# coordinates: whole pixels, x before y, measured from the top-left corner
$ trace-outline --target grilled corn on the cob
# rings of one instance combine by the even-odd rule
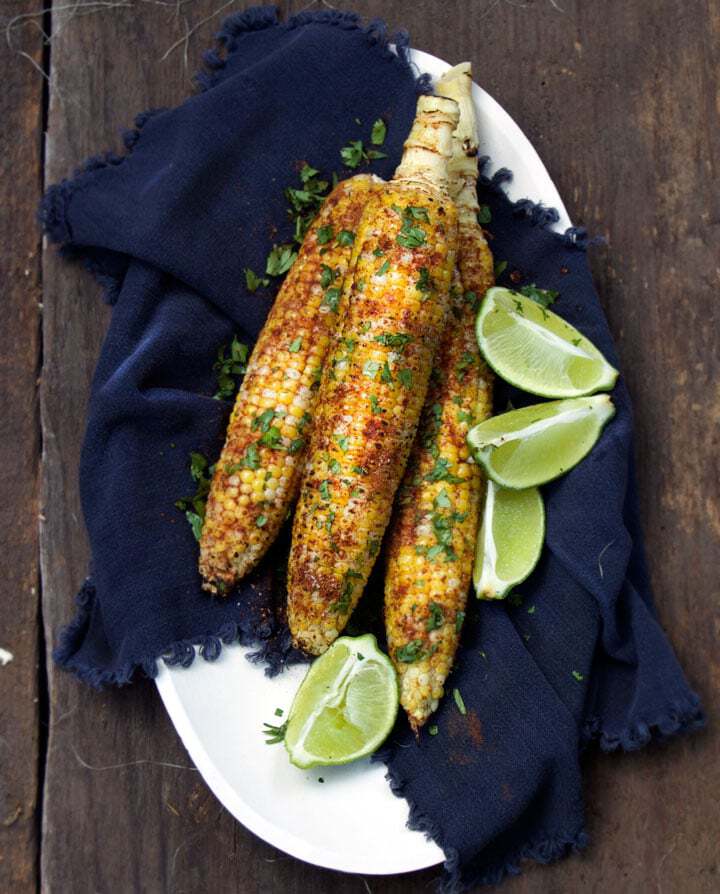
[[[381,181],[370,175],[359,175],[340,183],[326,200],[304,239],[299,255],[285,279],[253,351],[230,418],[224,446],[212,480],[200,545],[200,570],[206,590],[223,594],[256,564],[276,536],[299,485],[306,442],[315,407],[320,374],[342,306],[342,285],[353,250],[354,235],[366,202]]]
[[[478,303],[493,280],[492,256],[477,220],[477,150],[474,111],[470,94],[471,75],[468,63],[451,70],[436,88],[459,102],[460,121],[454,136],[453,157],[450,163],[450,190],[458,205],[459,232],[458,265],[451,294],[451,311],[435,362],[422,420],[401,487],[390,529],[385,586],[385,618],[389,649],[400,679],[400,699],[414,729],[422,725],[436,708],[453,661],[464,616],[479,522],[479,503],[482,485],[480,471],[469,455],[465,439],[470,427],[491,413],[492,379],[478,351],[473,327]]]
[[[356,240],[354,272],[346,312],[323,375],[317,415],[294,524],[288,578],[288,616],[295,644],[314,654],[321,654],[343,629],[362,592],[376,558],[415,432],[426,392],[438,331],[443,330],[456,248],[456,210],[446,191],[447,160],[451,152],[451,134],[457,122],[457,106],[451,99],[421,96],[415,121],[393,181],[380,187],[366,207]]]

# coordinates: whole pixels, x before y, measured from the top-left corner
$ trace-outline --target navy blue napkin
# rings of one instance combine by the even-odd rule
[[[391,177],[414,113],[417,92],[428,84],[407,64],[407,34],[394,37],[399,55],[392,54],[382,22],[363,27],[355,15],[333,11],[305,13],[279,24],[274,7],[261,7],[230,17],[219,35],[224,57],[209,53],[200,92],[175,109],[145,113],[126,137],[127,154],[94,158],[70,180],[49,188],[41,210],[44,227],[66,256],[83,261],[101,282],[114,309],[93,384],[80,472],[81,495],[92,551],[90,576],[79,593],[76,618],[60,636],[54,658],[93,686],[129,683],[139,669],[154,675],[158,658],[188,666],[198,645],[205,660],[217,659],[224,642],[256,643],[258,657],[271,671],[294,659],[283,615],[288,535],[285,530],[262,565],[226,600],[202,595],[197,570],[197,543],[175,500],[193,491],[187,456],[197,450],[214,459],[219,452],[231,403],[213,398],[217,386],[212,367],[219,347],[235,337],[252,345],[267,314],[275,287],[248,290],[244,268],[262,273],[271,244],[292,238],[282,189],[295,183],[303,161],[326,173],[343,170],[339,150],[351,140],[369,138],[372,122],[380,116],[388,123],[387,158],[372,162],[374,173]],[[379,758],[386,761],[393,789],[410,801],[412,825],[432,835],[446,853],[445,886],[455,890],[515,873],[523,857],[548,862],[586,844],[578,752],[595,738],[603,749],[628,748],[702,724],[702,714],[656,618],[644,562],[632,466],[632,422],[629,398],[622,378],[613,395],[618,412],[587,459],[544,491],[548,519],[547,542],[540,565],[508,605],[470,603],[456,668],[437,716],[416,743],[402,717]],[[558,235],[546,228],[554,213],[528,202],[510,203],[500,186],[510,173],[501,171],[491,180],[480,177],[481,201],[489,206],[495,259],[508,262],[500,282],[537,284],[561,293],[554,307],[616,362],[613,344],[588,272],[582,230]],[[354,625],[370,623],[379,603],[378,571]],[[522,394],[498,388],[498,407],[532,401]]]

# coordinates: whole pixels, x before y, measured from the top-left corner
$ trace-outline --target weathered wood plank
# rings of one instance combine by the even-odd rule
[[[523,5],[487,0],[473,4],[359,0],[351,7],[410,29],[414,45],[453,61],[472,58],[481,83],[513,114],[541,152],[575,220],[608,237],[608,247],[595,252],[593,265],[636,401],[641,498],[659,610],[692,681],[711,707],[720,674],[711,639],[718,559],[717,474],[707,420],[695,406],[710,406],[717,420],[717,325],[712,327],[718,213],[708,180],[719,149],[715,103],[719,15],[678,1],[597,4],[532,2]],[[72,890],[291,891],[363,892],[363,879],[318,870],[287,857],[254,838],[219,806],[195,772],[154,764],[117,765],[146,759],[183,765],[189,763],[150,684],[99,696],[53,670],[50,677],[52,718],[47,772],[43,872],[45,890]],[[553,868],[535,869],[508,884],[506,889],[574,891],[580,887],[702,892],[717,886],[717,813],[711,796],[718,783],[718,739],[712,732],[646,754],[590,759],[590,851]],[[79,159],[112,142],[116,130],[139,109],[178,101],[189,89],[179,50],[164,64],[158,58],[181,32],[168,10],[150,5],[132,10],[117,9],[70,22],[53,44],[54,93],[50,111],[48,183],[67,173]],[[43,409],[45,444],[43,562],[45,616],[49,635],[70,616],[72,594],[85,571],[87,553],[77,497],[76,471],[86,393],[106,315],[87,276],[58,262],[52,251],[45,255],[45,361]],[[368,880],[373,892],[424,890],[435,871],[400,878]],[[218,7],[204,0],[187,8],[190,21],[198,21]],[[191,61],[206,43],[213,25],[205,25],[190,50]]]
[[[31,63],[42,60],[42,42],[39,30],[20,25],[11,31],[12,47],[3,39],[0,45],[0,65],[4,73],[0,97],[0,120],[4,124],[0,157],[0,280],[3,284],[0,333],[0,393],[3,407],[0,416],[0,551],[5,562],[0,582],[0,723],[0,890],[27,892],[35,889],[38,844],[36,813],[39,775],[38,636],[39,574],[37,552],[37,483],[40,447],[37,414],[37,378],[39,370],[40,270],[39,238],[34,217],[41,186],[42,79]],[[0,22],[29,11],[35,5],[27,1],[0,3]],[[29,59],[19,56],[18,50],[29,54]]]

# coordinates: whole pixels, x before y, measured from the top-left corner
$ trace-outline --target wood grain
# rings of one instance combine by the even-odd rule
[[[43,50],[39,31],[20,27],[12,34],[14,49],[0,41],[0,63],[3,73],[0,107],[2,126],[0,163],[0,277],[3,287],[0,335],[0,393],[3,405],[0,418],[0,553],[5,560],[0,582],[0,647],[7,653],[0,660],[0,891],[28,892],[35,889],[38,843],[37,802],[40,739],[38,697],[38,617],[39,589],[37,517],[38,513],[37,486],[40,444],[37,417],[37,378],[39,373],[40,267],[40,241],[34,216],[41,189],[41,143],[43,83],[31,65],[40,61]],[[31,4],[24,0],[19,3],[0,2],[0,19],[29,11]],[[27,53],[29,58],[20,57],[15,50]]]
[[[718,199],[714,183],[719,147],[717,83],[720,12],[717,5],[645,0],[601,3],[490,0],[435,2],[428,0],[358,0],[333,3],[410,29],[414,45],[454,62],[471,58],[479,79],[516,119],[540,151],[574,218],[607,238],[607,246],[592,253],[594,270],[635,401],[642,508],[660,616],[692,681],[711,713],[718,708],[720,661],[715,643],[720,533],[717,452],[720,409],[717,303]],[[99,695],[49,667],[51,720],[45,791],[42,878],[45,891],[299,892],[382,892],[425,891],[437,872],[370,880],[328,872],[295,861],[256,839],[221,808],[195,771],[163,765],[189,763],[150,683]],[[720,787],[720,745],[713,730],[642,754],[588,758],[589,851],[553,867],[534,868],[506,885],[506,890],[574,892],[579,889],[707,893],[718,889],[718,813],[714,794]],[[186,27],[172,8],[145,5],[74,18],[53,41],[46,180],[53,183],[89,154],[116,142],[115,134],[140,109],[177,102],[190,90],[182,46],[161,63],[160,57]],[[44,461],[42,555],[44,613],[48,643],[72,613],[72,597],[86,570],[87,550],[77,495],[76,473],[88,385],[108,315],[87,275],[58,261],[51,248],[44,254],[44,352],[42,406]],[[199,29],[189,46],[190,69],[224,13]],[[204,0],[181,7],[192,27],[220,6]]]

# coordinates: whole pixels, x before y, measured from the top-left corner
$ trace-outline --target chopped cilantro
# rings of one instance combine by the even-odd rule
[[[380,372],[381,364],[377,361],[366,361],[363,367],[363,374],[371,379],[375,379],[379,370]],[[371,404],[372,402],[372,396],[371,398]]]
[[[433,601],[429,603],[429,612],[425,628],[427,632],[434,631],[443,625],[445,618],[442,606],[436,602]]]
[[[343,147],[340,151],[341,158],[344,165],[350,168],[356,168],[360,164],[364,157],[363,142],[360,140],[349,141],[347,146]]]
[[[249,268],[245,268],[244,273],[247,287],[250,292],[255,292],[258,287],[267,287],[269,284],[269,279],[260,277]]]
[[[458,688],[454,688],[453,693],[453,697],[459,712],[463,715],[467,715],[467,709],[464,702],[461,694]]]
[[[380,414],[385,412],[385,410],[379,406],[378,398],[374,395],[370,395],[371,414],[375,415]]]
[[[366,476],[368,473],[368,469],[362,466],[356,465],[352,467],[352,471],[356,474]]]
[[[273,409],[267,409],[258,416],[254,418],[251,427],[252,432],[260,429],[263,433],[267,432],[274,419],[276,414]]]
[[[336,272],[329,266],[325,264],[321,264],[321,271],[320,286],[324,289],[330,286],[336,277]]]
[[[213,399],[228,399],[232,398],[238,383],[234,377],[243,375],[246,371],[246,366],[249,349],[246,345],[240,342],[237,337],[233,337],[230,346],[224,345],[219,348],[213,368],[218,385],[218,389]]]
[[[322,301],[322,305],[328,306],[331,312],[337,312],[340,299],[342,293],[340,288],[336,287],[327,288]]]
[[[472,416],[469,412],[465,411],[457,411],[456,418],[457,422],[463,423],[467,423],[468,425],[472,425],[473,420]]]
[[[204,522],[204,518],[198,514],[188,509],[185,513],[186,518],[191,527],[195,539],[199,542],[201,537]]]
[[[452,504],[450,499],[445,488],[442,488],[438,493],[434,501],[434,505],[435,509],[447,509],[451,508]]]
[[[285,735],[289,721],[285,721],[282,725],[274,725],[267,723],[263,723],[264,728],[262,732],[266,736],[266,740],[265,744],[270,745],[278,744],[284,740]]]
[[[332,605],[332,610],[341,613],[347,613],[350,608],[355,585],[352,580],[362,578],[361,574],[349,568],[345,573],[343,581],[343,588],[339,599]]]
[[[291,353],[296,353],[300,351],[302,344],[302,337],[298,337],[292,341],[288,347],[288,351]]]
[[[254,470],[261,466],[256,444],[250,444],[246,449],[242,462],[244,468]]]
[[[469,290],[464,293],[463,298],[464,302],[469,305],[473,312],[477,311],[480,301],[480,297],[473,291]]]
[[[349,439],[347,436],[335,435],[335,439],[342,452],[345,453],[349,448]]]
[[[291,455],[293,455],[299,452],[304,448],[305,444],[305,439],[301,437],[302,438],[293,439],[288,450]]]
[[[427,209],[420,207],[406,206],[404,213],[404,218],[411,220],[419,220],[425,222],[429,222],[429,218]]]
[[[409,226],[404,224],[401,230],[398,234],[396,238],[397,243],[406,248],[415,248],[423,245],[426,241],[426,232],[420,228]]]
[[[533,605],[527,609],[527,613],[531,615],[535,613],[536,609],[537,608]]]
[[[572,675],[575,680],[579,682],[584,680],[584,675],[578,671],[573,669],[572,674]]]
[[[414,338],[410,335],[401,333],[386,333],[374,337],[374,340],[384,346],[397,348],[401,351]]]
[[[379,118],[375,120],[372,126],[371,137],[371,142],[375,145],[381,145],[384,143],[387,131],[387,127],[383,119]]]
[[[338,460],[334,458],[331,458],[328,463],[328,467],[332,475],[337,475],[341,470],[341,466]]]
[[[419,277],[416,283],[416,290],[420,291],[424,296],[423,301],[427,298],[428,293],[433,290],[433,284],[429,274],[428,268],[423,266],[418,269]]]
[[[556,290],[540,289],[534,283],[529,285],[524,286],[519,290],[522,295],[538,303],[542,308],[547,309],[558,297],[560,293]]]
[[[455,371],[460,383],[464,381],[467,371],[476,361],[475,355],[468,351],[464,351],[455,367]]]
[[[480,225],[485,225],[491,222],[492,217],[491,212],[488,205],[481,205],[477,213],[477,220]]]
[[[403,646],[396,649],[395,654],[397,661],[405,663],[412,663],[420,659],[423,655],[423,641],[420,639],[416,639]]]
[[[380,378],[383,383],[387,384],[391,384],[393,381],[393,379],[390,367],[387,360],[383,362]]]
[[[412,374],[411,370],[407,368],[404,368],[398,371],[398,378],[400,382],[406,389],[410,389],[412,386]]]
[[[267,522],[267,518],[265,515],[261,514],[256,519],[256,526],[259,527],[264,527]]]
[[[331,241],[334,235],[333,226],[326,226],[318,228],[316,235],[317,240],[318,244],[323,245]]]
[[[331,494],[330,490],[329,481],[326,479],[320,483],[319,490],[320,495],[324,500],[329,501],[331,498]]]
[[[464,611],[459,610],[456,612],[455,623],[455,629],[456,633],[459,633],[462,627],[464,621],[465,615]]]
[[[376,257],[380,257],[384,256],[385,253],[383,249],[379,247],[378,247],[373,250],[373,255]]]
[[[290,244],[283,244],[279,245],[274,245],[266,261],[266,274],[273,276],[280,276],[288,271],[297,257],[297,253]]]
[[[355,237],[355,233],[351,231],[343,229],[338,233],[337,237],[337,241],[338,245],[343,246],[349,246],[353,244]]]
[[[264,444],[272,449],[279,450],[285,449],[283,448],[281,431],[277,426],[271,425],[260,438],[260,443]]]
[[[438,726],[434,724],[428,728],[428,732],[430,736],[435,736],[439,733]]]
[[[377,276],[382,276],[389,270],[390,264],[387,259],[378,269],[375,274]]]
[[[375,536],[371,536],[368,538],[367,547],[368,553],[371,558],[377,555],[380,549],[381,541],[379,537]]]
[[[205,514],[206,503],[215,466],[209,465],[207,460],[200,452],[191,452],[190,457],[190,474],[192,479],[197,485],[195,494],[191,497],[183,498],[175,501],[176,508],[184,512],[186,519],[190,525],[195,539],[199,541],[201,535]]]
[[[425,475],[425,480],[430,481],[446,481],[454,484],[461,483],[465,480],[450,473],[450,461],[442,457],[438,457],[433,468],[429,473]]]

